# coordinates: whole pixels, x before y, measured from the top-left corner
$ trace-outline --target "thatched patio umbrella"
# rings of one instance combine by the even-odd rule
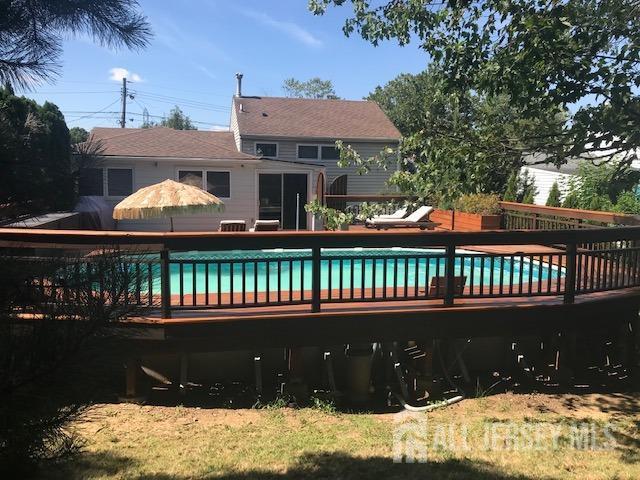
[[[160,183],[143,188],[130,195],[115,206],[112,217],[116,220],[131,219],[162,218],[170,217],[171,231],[173,231],[173,216],[180,215],[205,213],[223,211],[224,203],[217,197],[199,188],[167,179]]]

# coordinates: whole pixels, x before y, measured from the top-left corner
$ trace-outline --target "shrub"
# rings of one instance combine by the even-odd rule
[[[631,214],[640,214],[640,200],[635,193],[630,191],[627,191],[622,193],[618,196],[614,211],[622,213]]]
[[[468,213],[484,215],[494,215],[500,213],[499,196],[495,194],[468,194],[462,196],[456,200],[454,207],[457,211]]]
[[[348,213],[321,205],[317,200],[315,200],[305,205],[305,210],[310,213],[320,216],[323,220],[324,226],[327,230],[338,230],[345,226],[346,226],[353,222],[355,215],[351,213]]]
[[[546,202],[546,206],[555,207],[561,207],[561,193],[557,181],[555,181],[550,189],[548,197]]]

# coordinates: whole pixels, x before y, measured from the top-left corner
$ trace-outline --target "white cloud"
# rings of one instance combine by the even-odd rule
[[[212,131],[229,131],[229,126],[227,125],[212,125],[210,129]]]
[[[265,25],[280,31],[301,42],[308,46],[318,48],[323,46],[323,42],[311,33],[300,26],[292,22],[281,21],[276,19],[265,13],[252,10],[241,10],[242,14],[259,22]]]
[[[109,78],[111,80],[121,82],[122,78],[126,78],[130,81],[139,83],[143,81],[142,77],[137,73],[131,72],[124,68],[120,67],[114,67],[109,70],[110,75]]]

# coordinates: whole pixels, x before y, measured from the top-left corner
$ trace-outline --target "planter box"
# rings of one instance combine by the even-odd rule
[[[436,229],[445,230],[467,231],[496,230],[501,228],[501,215],[485,215],[465,213],[456,211],[446,210],[441,210],[435,209],[430,216],[430,220],[442,224]]]

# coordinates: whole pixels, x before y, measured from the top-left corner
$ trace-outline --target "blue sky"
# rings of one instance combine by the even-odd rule
[[[114,51],[95,45],[85,38],[71,39],[65,42],[60,75],[55,84],[43,84],[24,94],[40,101],[49,100],[57,104],[64,113],[70,127],[116,126],[120,106],[119,93],[122,69],[127,70],[135,100],[128,101],[129,127],[139,126],[145,106],[150,115],[160,117],[177,104],[195,121],[200,129],[209,129],[228,125],[231,97],[235,88],[235,72],[244,72],[243,94],[282,96],[281,84],[285,78],[294,77],[303,80],[316,76],[333,81],[337,94],[343,98],[360,99],[377,86],[404,72],[417,73],[426,67],[426,55],[415,46],[401,47],[391,41],[376,48],[355,36],[347,39],[340,30],[350,7],[335,8],[323,17],[313,16],[307,9],[306,0],[175,0],[141,0],[141,6],[155,31],[151,46],[139,52]]]

